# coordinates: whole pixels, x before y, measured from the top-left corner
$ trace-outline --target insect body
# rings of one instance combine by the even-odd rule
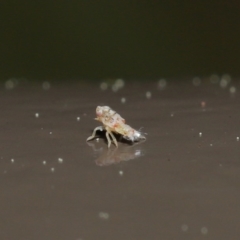
[[[99,121],[103,124],[103,126],[99,126],[94,129],[93,133],[89,138],[88,136],[87,141],[91,140],[96,137],[96,133],[99,129],[101,131],[106,130],[106,135],[108,142],[108,146],[109,148],[111,144],[111,140],[110,137],[111,137],[115,145],[118,146],[117,141],[114,135],[113,136],[113,132],[122,135],[123,138],[132,142],[146,139],[144,135],[140,132],[134,129],[125,123],[125,119],[124,119],[118,114],[108,106],[98,106],[96,109],[96,113],[97,117],[95,119]]]

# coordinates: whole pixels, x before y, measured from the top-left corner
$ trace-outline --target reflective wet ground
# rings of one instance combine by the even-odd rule
[[[239,223],[240,215],[240,110],[239,82],[235,80],[212,83],[209,79],[177,81],[154,81],[142,83],[132,81],[116,84],[100,82],[91,83],[83,82],[59,83],[50,82],[24,83],[8,82],[0,88],[1,125],[0,144],[0,213],[0,239],[29,239],[88,240],[183,239],[239,239],[240,233]],[[118,150],[113,145],[108,149],[104,134],[99,133],[99,138],[90,142],[85,141],[99,123],[94,120],[97,105],[109,105],[126,119],[128,124],[147,133],[147,140],[133,145],[120,141]]]

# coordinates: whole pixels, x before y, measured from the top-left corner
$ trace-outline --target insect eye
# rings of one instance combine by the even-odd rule
[[[101,107],[97,107],[96,112],[97,115],[102,115],[102,108]]]

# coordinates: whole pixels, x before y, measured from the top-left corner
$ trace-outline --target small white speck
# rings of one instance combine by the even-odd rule
[[[107,90],[108,86],[109,85],[105,82],[102,82],[100,85],[100,89],[103,90]]]
[[[113,84],[118,88],[116,89],[120,89],[124,87],[125,83],[123,79],[116,79],[115,83]]]
[[[124,87],[125,83],[123,79],[117,79],[115,82],[116,85],[121,88]]]
[[[214,144],[210,144],[211,148],[213,145]]]
[[[227,85],[230,83],[231,79],[231,76],[227,74],[224,74],[221,78],[220,83],[220,87],[224,88],[228,86]]]
[[[236,137],[236,139],[238,142],[240,138],[238,137]]]
[[[63,159],[62,158],[58,158],[58,162],[61,163],[63,162]]]
[[[52,134],[52,132],[49,132],[49,134]]]
[[[49,90],[51,86],[49,82],[48,81],[44,81],[46,82],[43,82],[42,86],[43,90]]]
[[[174,113],[171,113],[171,117],[175,116],[174,115]]]
[[[168,82],[164,79],[160,79],[158,82],[158,88],[160,89],[164,89],[166,87],[167,83]]]
[[[126,98],[122,97],[121,99],[121,103],[125,103],[126,102]]]
[[[199,137],[202,137],[202,132],[199,132]]]
[[[50,170],[52,171],[50,172],[54,172],[55,170],[56,169],[52,167]]]
[[[113,92],[117,92],[119,90],[124,87],[125,83],[123,79],[116,79],[116,80],[112,86],[112,90]]]
[[[3,173],[6,174],[7,173],[7,169],[6,171],[5,169]]]
[[[80,117],[77,117],[77,121],[80,121]]]
[[[201,233],[204,235],[206,235],[208,233],[208,229],[206,227],[202,227],[201,229]]]
[[[226,79],[221,79],[220,81],[220,85],[223,89],[224,88],[228,85],[228,83]]]
[[[109,214],[105,212],[99,212],[99,218],[103,219],[104,220],[110,219],[109,218]]]
[[[222,167],[222,164],[219,164],[220,167]]]
[[[149,99],[150,99],[152,95],[150,91],[147,91],[146,94],[146,98]]]
[[[15,86],[16,79],[13,78],[8,80],[5,82],[5,88],[8,90],[13,89]]]
[[[45,160],[42,162],[44,166],[45,165],[46,165],[47,162]]]
[[[236,87],[232,86],[231,86],[229,90],[230,93],[233,94],[236,92]]]
[[[39,117],[39,113],[35,113],[35,117],[38,118]]]
[[[13,164],[15,160],[13,159],[11,159],[11,161]]]
[[[201,83],[201,79],[198,77],[194,77],[192,81],[193,85],[195,86],[199,86]]]
[[[206,107],[206,102],[205,101],[201,101],[201,107],[204,108]]]
[[[188,225],[187,224],[183,224],[181,227],[182,231],[186,232],[188,229]]]
[[[134,154],[136,156],[141,156],[142,155],[142,151],[139,149],[137,149]]]
[[[123,175],[123,171],[120,170],[119,173],[120,177],[121,176]]]
[[[96,138],[96,141],[99,142],[99,138]]]

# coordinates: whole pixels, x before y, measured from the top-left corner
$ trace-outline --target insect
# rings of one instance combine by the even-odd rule
[[[108,106],[99,106],[96,108],[96,112],[97,118],[96,116],[95,120],[100,121],[103,125],[104,126],[99,126],[95,128],[91,136],[87,138],[86,142],[87,141],[94,139],[96,137],[96,133],[99,129],[101,131],[105,130],[106,132],[106,136],[108,143],[108,149],[111,145],[112,140],[116,146],[118,148],[118,144],[116,138],[113,134],[113,132],[122,135],[123,138],[130,141],[134,142],[135,141],[145,140],[146,138],[141,132],[134,129],[125,123],[125,119],[122,118],[117,112],[113,110]]]

